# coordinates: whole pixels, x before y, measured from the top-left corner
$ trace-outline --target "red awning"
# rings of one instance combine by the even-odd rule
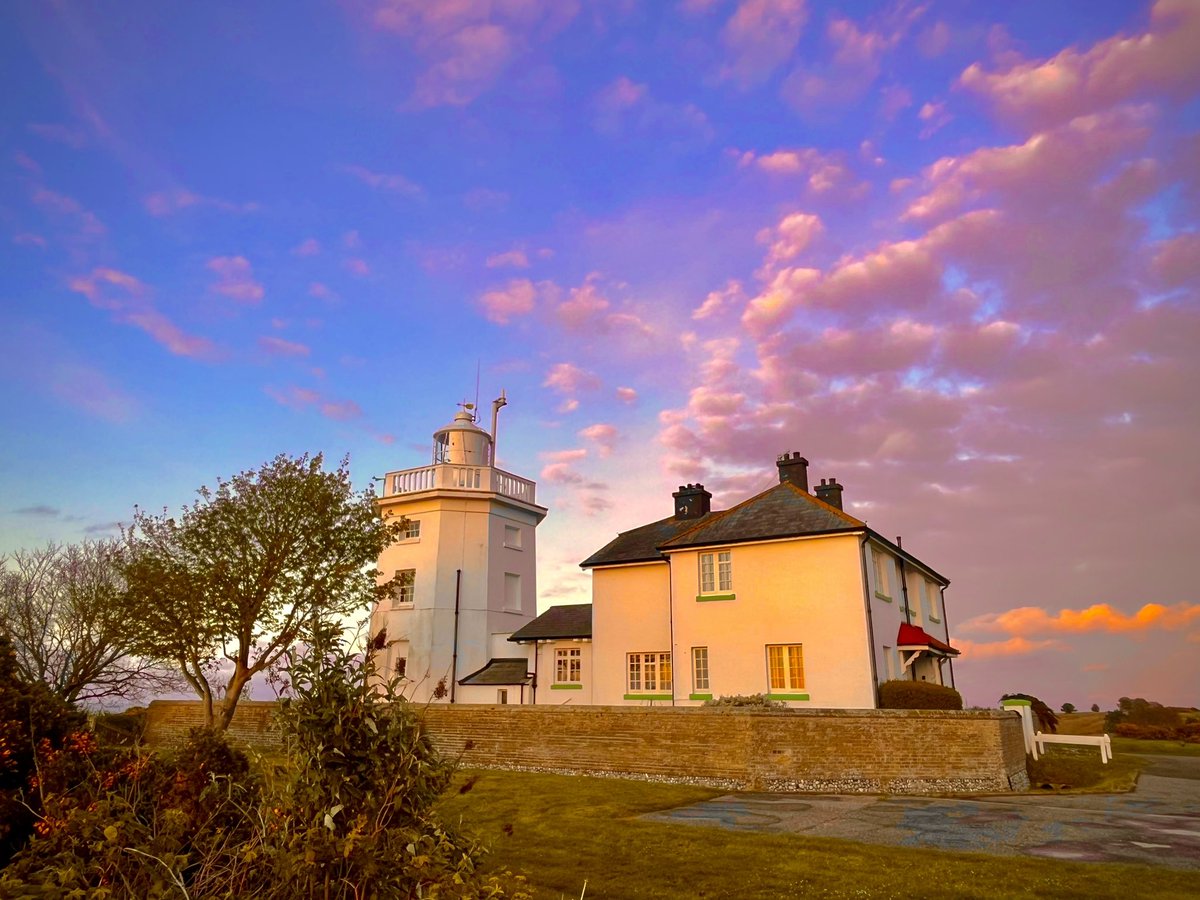
[[[918,626],[903,622],[899,627],[897,645],[898,649],[915,649],[919,648],[933,650],[945,655],[956,656],[961,653],[948,644],[933,637]]]

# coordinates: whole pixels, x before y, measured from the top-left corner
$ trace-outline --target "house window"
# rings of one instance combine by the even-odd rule
[[[697,693],[710,691],[708,647],[693,647],[692,652],[692,669],[693,691]]]
[[[522,533],[520,527],[509,525],[504,525],[504,536],[503,543],[505,547],[513,549],[522,549]]]
[[[893,649],[889,646],[883,646],[882,650],[884,658],[886,676],[886,680],[895,680],[895,658],[893,653]]]
[[[407,662],[407,657],[403,656],[399,656],[395,659],[394,666],[394,676],[401,679],[406,678]]]
[[[771,692],[804,690],[804,677],[802,647],[800,643],[786,645],[767,645],[767,656],[769,688]]]
[[[700,578],[700,593],[704,594],[732,592],[732,574],[731,551],[721,551],[713,553],[703,553],[699,554]]]
[[[578,648],[556,649],[555,666],[555,683],[581,683],[581,650]]]
[[[938,600],[940,592],[935,584],[927,581],[923,581],[923,586],[927,600],[928,617],[930,621],[940,622],[940,617],[938,605]]]
[[[404,529],[402,535],[402,539],[407,540],[419,540],[421,533],[421,524],[420,520],[411,519],[407,519],[404,525]]]
[[[521,575],[512,573],[505,573],[504,580],[504,601],[506,609],[516,611],[521,609]]]
[[[508,689],[498,689],[497,694],[497,703],[505,706],[508,702]]]
[[[671,653],[628,653],[628,692],[645,692],[672,691]]]
[[[397,570],[391,583],[392,608],[412,607],[415,594],[415,569]]]
[[[874,567],[875,589],[875,596],[890,601],[892,597],[890,581],[891,565],[890,557],[878,550],[872,549],[872,555]]]

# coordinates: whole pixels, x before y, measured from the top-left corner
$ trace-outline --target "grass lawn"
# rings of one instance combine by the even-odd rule
[[[1200,756],[1200,744],[1188,743],[1176,740],[1147,740],[1115,736],[1111,738],[1115,758],[1119,758],[1119,754],[1156,754],[1194,756]],[[1099,735],[1104,733],[1104,713],[1085,713],[1059,714],[1058,734]],[[1194,718],[1196,714],[1192,713],[1184,718]]]
[[[1067,789],[1076,792],[1116,793],[1133,790],[1145,761],[1128,753],[1120,754],[1114,749],[1114,757],[1107,763],[1102,763],[1098,748],[1068,746],[1053,744],[1046,746],[1046,752],[1036,761],[1030,760],[1028,764],[1032,789],[1036,791],[1049,784],[1055,790]]]
[[[1114,864],[1089,864],[870,845],[824,838],[740,832],[694,825],[637,821],[637,815],[720,795],[709,789],[621,780],[527,773],[477,771],[460,773],[455,786],[473,782],[466,794],[452,789],[441,803],[442,814],[493,849],[486,866],[526,874],[538,898],[578,898],[586,886],[586,898],[665,898],[912,897],[965,898],[1196,897],[1197,873]]]

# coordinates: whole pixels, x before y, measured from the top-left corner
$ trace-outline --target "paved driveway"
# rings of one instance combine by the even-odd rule
[[[789,832],[883,844],[1012,855],[1031,855],[1082,861],[1118,861],[1200,870],[1200,758],[1154,756],[1133,793],[1110,795],[1007,795],[973,799],[789,794],[736,794],[649,815],[644,818],[754,831]]]

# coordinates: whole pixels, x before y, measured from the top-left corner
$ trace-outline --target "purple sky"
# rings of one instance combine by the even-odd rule
[[[1200,704],[1200,307],[1200,4],[1190,0],[1001,4],[538,0],[346,0],[340,3],[71,4],[30,1],[0,10],[0,378],[5,424],[0,464],[0,550],[105,534],[134,507],[179,506],[200,485],[285,452],[349,453],[356,481],[428,461],[430,437],[474,391],[478,364],[483,406],[505,387],[499,463],[540,483],[540,605],[588,599],[588,579],[575,566],[619,531],[670,514],[677,484],[703,481],[723,508],[774,482],[775,456],[796,449],[812,460],[811,475],[844,481],[848,509],[946,575],[958,681],[969,703],[992,706],[1006,690],[1110,709],[1121,695]]]

